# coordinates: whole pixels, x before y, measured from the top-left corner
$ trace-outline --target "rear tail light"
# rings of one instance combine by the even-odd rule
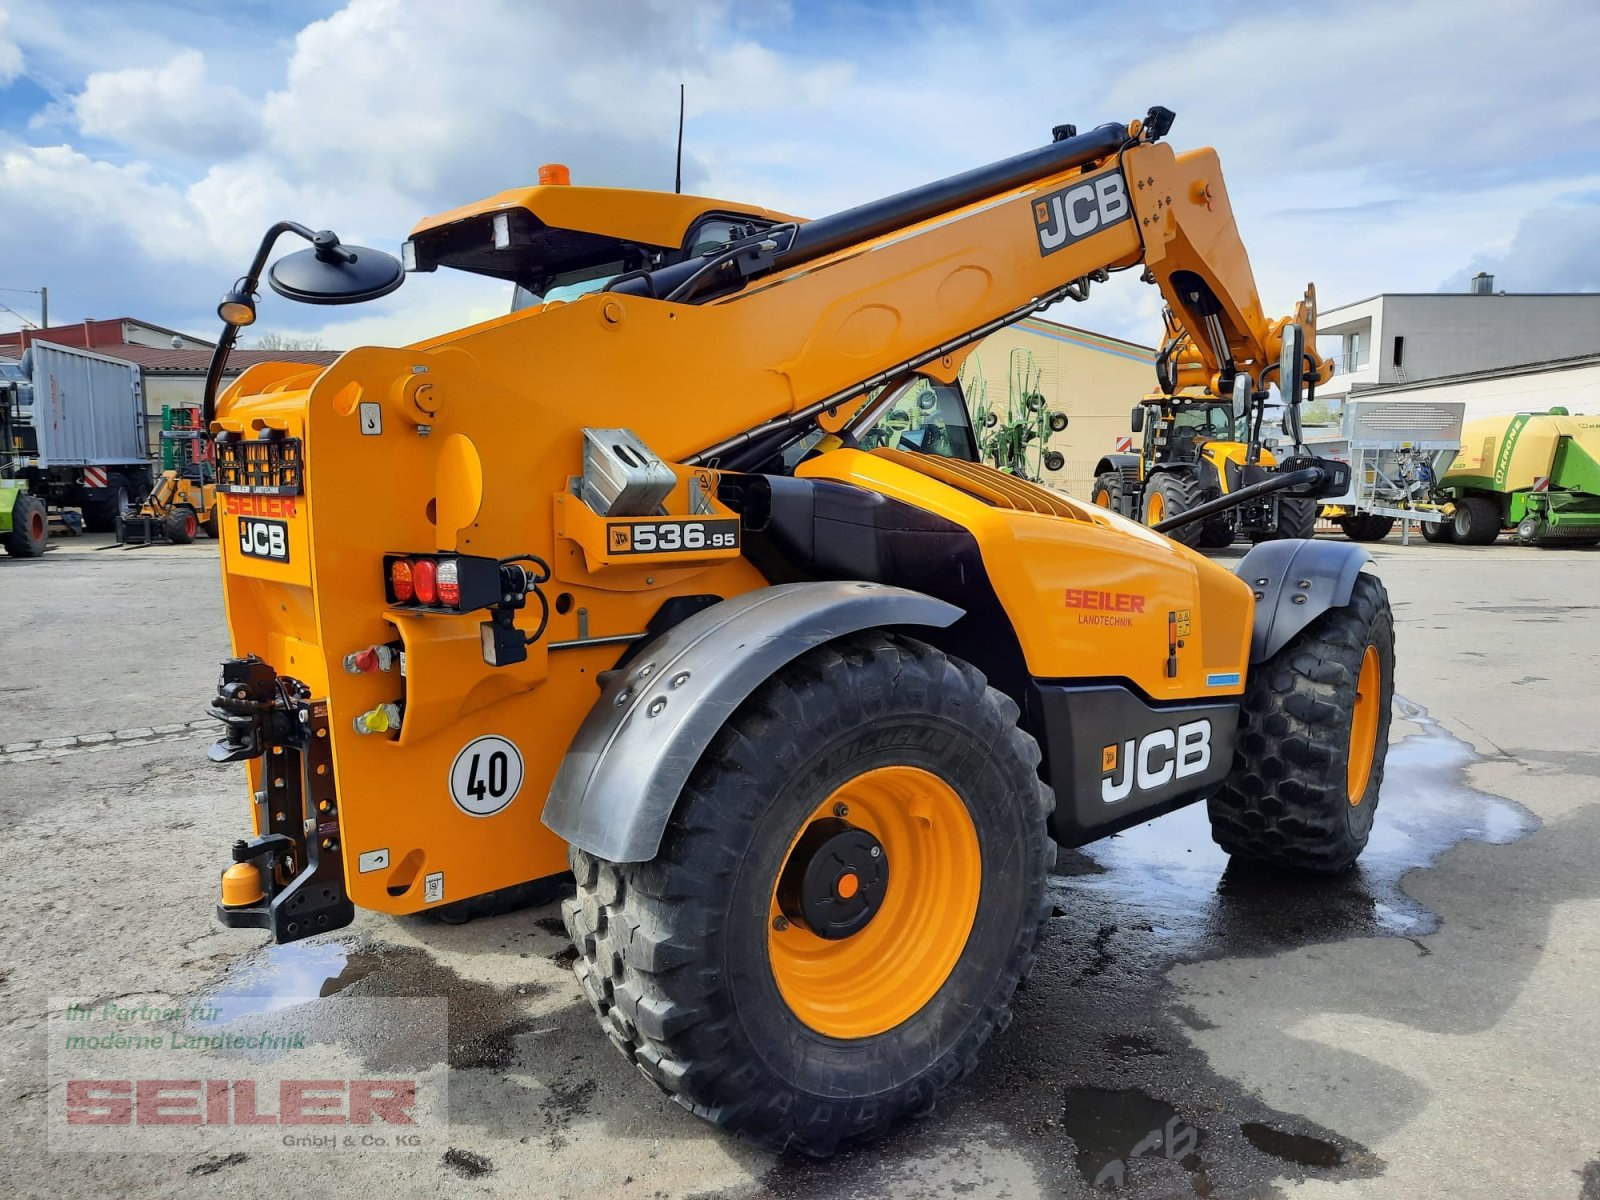
[[[392,595],[394,600],[401,603],[409,603],[414,595],[413,571],[411,563],[405,559],[395,559],[391,562],[389,576]]]
[[[416,599],[421,605],[432,606],[438,602],[437,581],[437,569],[433,560],[424,558],[415,560],[412,565],[412,574]]]
[[[503,564],[495,558],[469,555],[419,555],[391,554],[384,557],[388,602],[394,606],[444,611],[467,612],[500,604],[508,593],[520,595],[527,589],[521,581],[526,575],[521,568]],[[503,572],[516,578],[502,578]]]
[[[454,608],[459,606],[461,595],[459,581],[459,570],[456,560],[446,558],[438,563],[436,573],[437,590],[439,603]]]

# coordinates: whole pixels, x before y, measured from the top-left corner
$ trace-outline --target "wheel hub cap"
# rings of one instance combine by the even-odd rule
[[[783,913],[790,921],[801,921],[817,936],[831,940],[848,937],[864,928],[878,912],[888,886],[888,860],[877,837],[838,818],[827,818],[810,823],[791,853],[777,887],[777,901]]]

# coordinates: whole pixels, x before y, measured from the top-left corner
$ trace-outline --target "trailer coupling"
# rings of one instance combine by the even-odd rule
[[[257,656],[225,660],[216,698],[206,711],[224,723],[224,735],[208,751],[212,762],[227,763],[259,758],[258,789],[254,795],[256,836],[233,844],[232,863],[222,874],[218,920],[231,927],[257,927],[269,930],[277,943],[291,942],[348,925],[355,913],[346,888],[340,842],[340,822],[334,786],[326,700],[312,699],[305,685],[276,671]]]

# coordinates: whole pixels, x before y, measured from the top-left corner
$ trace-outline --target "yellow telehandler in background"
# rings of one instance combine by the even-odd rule
[[[405,276],[390,257],[286,221],[272,228],[220,312],[227,324],[208,378],[205,424],[214,437],[232,647],[211,710],[225,725],[211,758],[247,765],[251,831],[222,875],[221,920],[289,942],[346,926],[358,906],[396,914],[449,909],[572,871],[576,893],[563,905],[579,982],[615,1046],[683,1107],[764,1147],[824,1155],[928,1110],[1007,1020],[1013,991],[1032,966],[1056,846],[1078,846],[1191,802],[1207,802],[1215,838],[1231,853],[1321,873],[1347,870],[1367,843],[1383,775],[1395,653],[1389,602],[1358,546],[1287,540],[1256,546],[1233,573],[1151,529],[981,464],[957,374],[975,341],[1124,269],[1143,268],[1199,337],[1174,370],[1218,397],[1278,383],[1290,405],[1322,370],[1307,317],[1265,320],[1214,151],[1175,152],[1163,141],[1173,114],[1154,107],[1143,121],[1105,125],[935,183],[815,221],[696,196],[568,186],[564,172],[421,222],[404,249],[409,269],[467,269],[516,286],[509,314],[403,348],[356,348],[323,371],[281,362],[252,366],[211,406],[226,357],[281,233],[313,242],[271,267],[274,290],[313,303],[355,302],[391,292]],[[1165,523],[1170,530],[1260,495],[1337,495],[1349,482],[1340,464],[1297,456],[1266,479]],[[910,427],[941,434],[910,446]]]
[[[1269,392],[1263,387],[1249,387],[1246,376],[1234,375],[1236,396],[1219,396],[1208,379],[1190,391],[1180,391],[1180,364],[1196,361],[1194,334],[1174,309],[1165,309],[1166,338],[1156,360],[1159,388],[1132,410],[1131,431],[1144,436],[1139,454],[1109,453],[1096,463],[1092,501],[1152,527],[1191,511],[1201,504],[1237,494],[1242,488],[1270,479],[1278,460],[1264,444],[1263,429]],[[1229,545],[1241,534],[1254,543],[1281,538],[1312,538],[1320,509],[1315,499],[1275,490],[1218,509],[1211,516],[1175,527],[1170,535],[1186,545],[1217,548]],[[1314,338],[1316,323],[1315,291],[1310,286],[1293,319]],[[1302,454],[1298,404],[1284,409],[1284,431]],[[1331,378],[1332,364],[1319,360],[1317,369],[1306,376],[1308,401],[1316,384]]]

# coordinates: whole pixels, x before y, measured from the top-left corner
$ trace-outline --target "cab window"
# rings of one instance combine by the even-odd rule
[[[973,461],[977,461],[976,445],[966,405],[959,385],[938,383],[919,377],[900,389],[881,409],[870,401],[863,415],[862,424],[850,431],[862,450],[884,447]]]

